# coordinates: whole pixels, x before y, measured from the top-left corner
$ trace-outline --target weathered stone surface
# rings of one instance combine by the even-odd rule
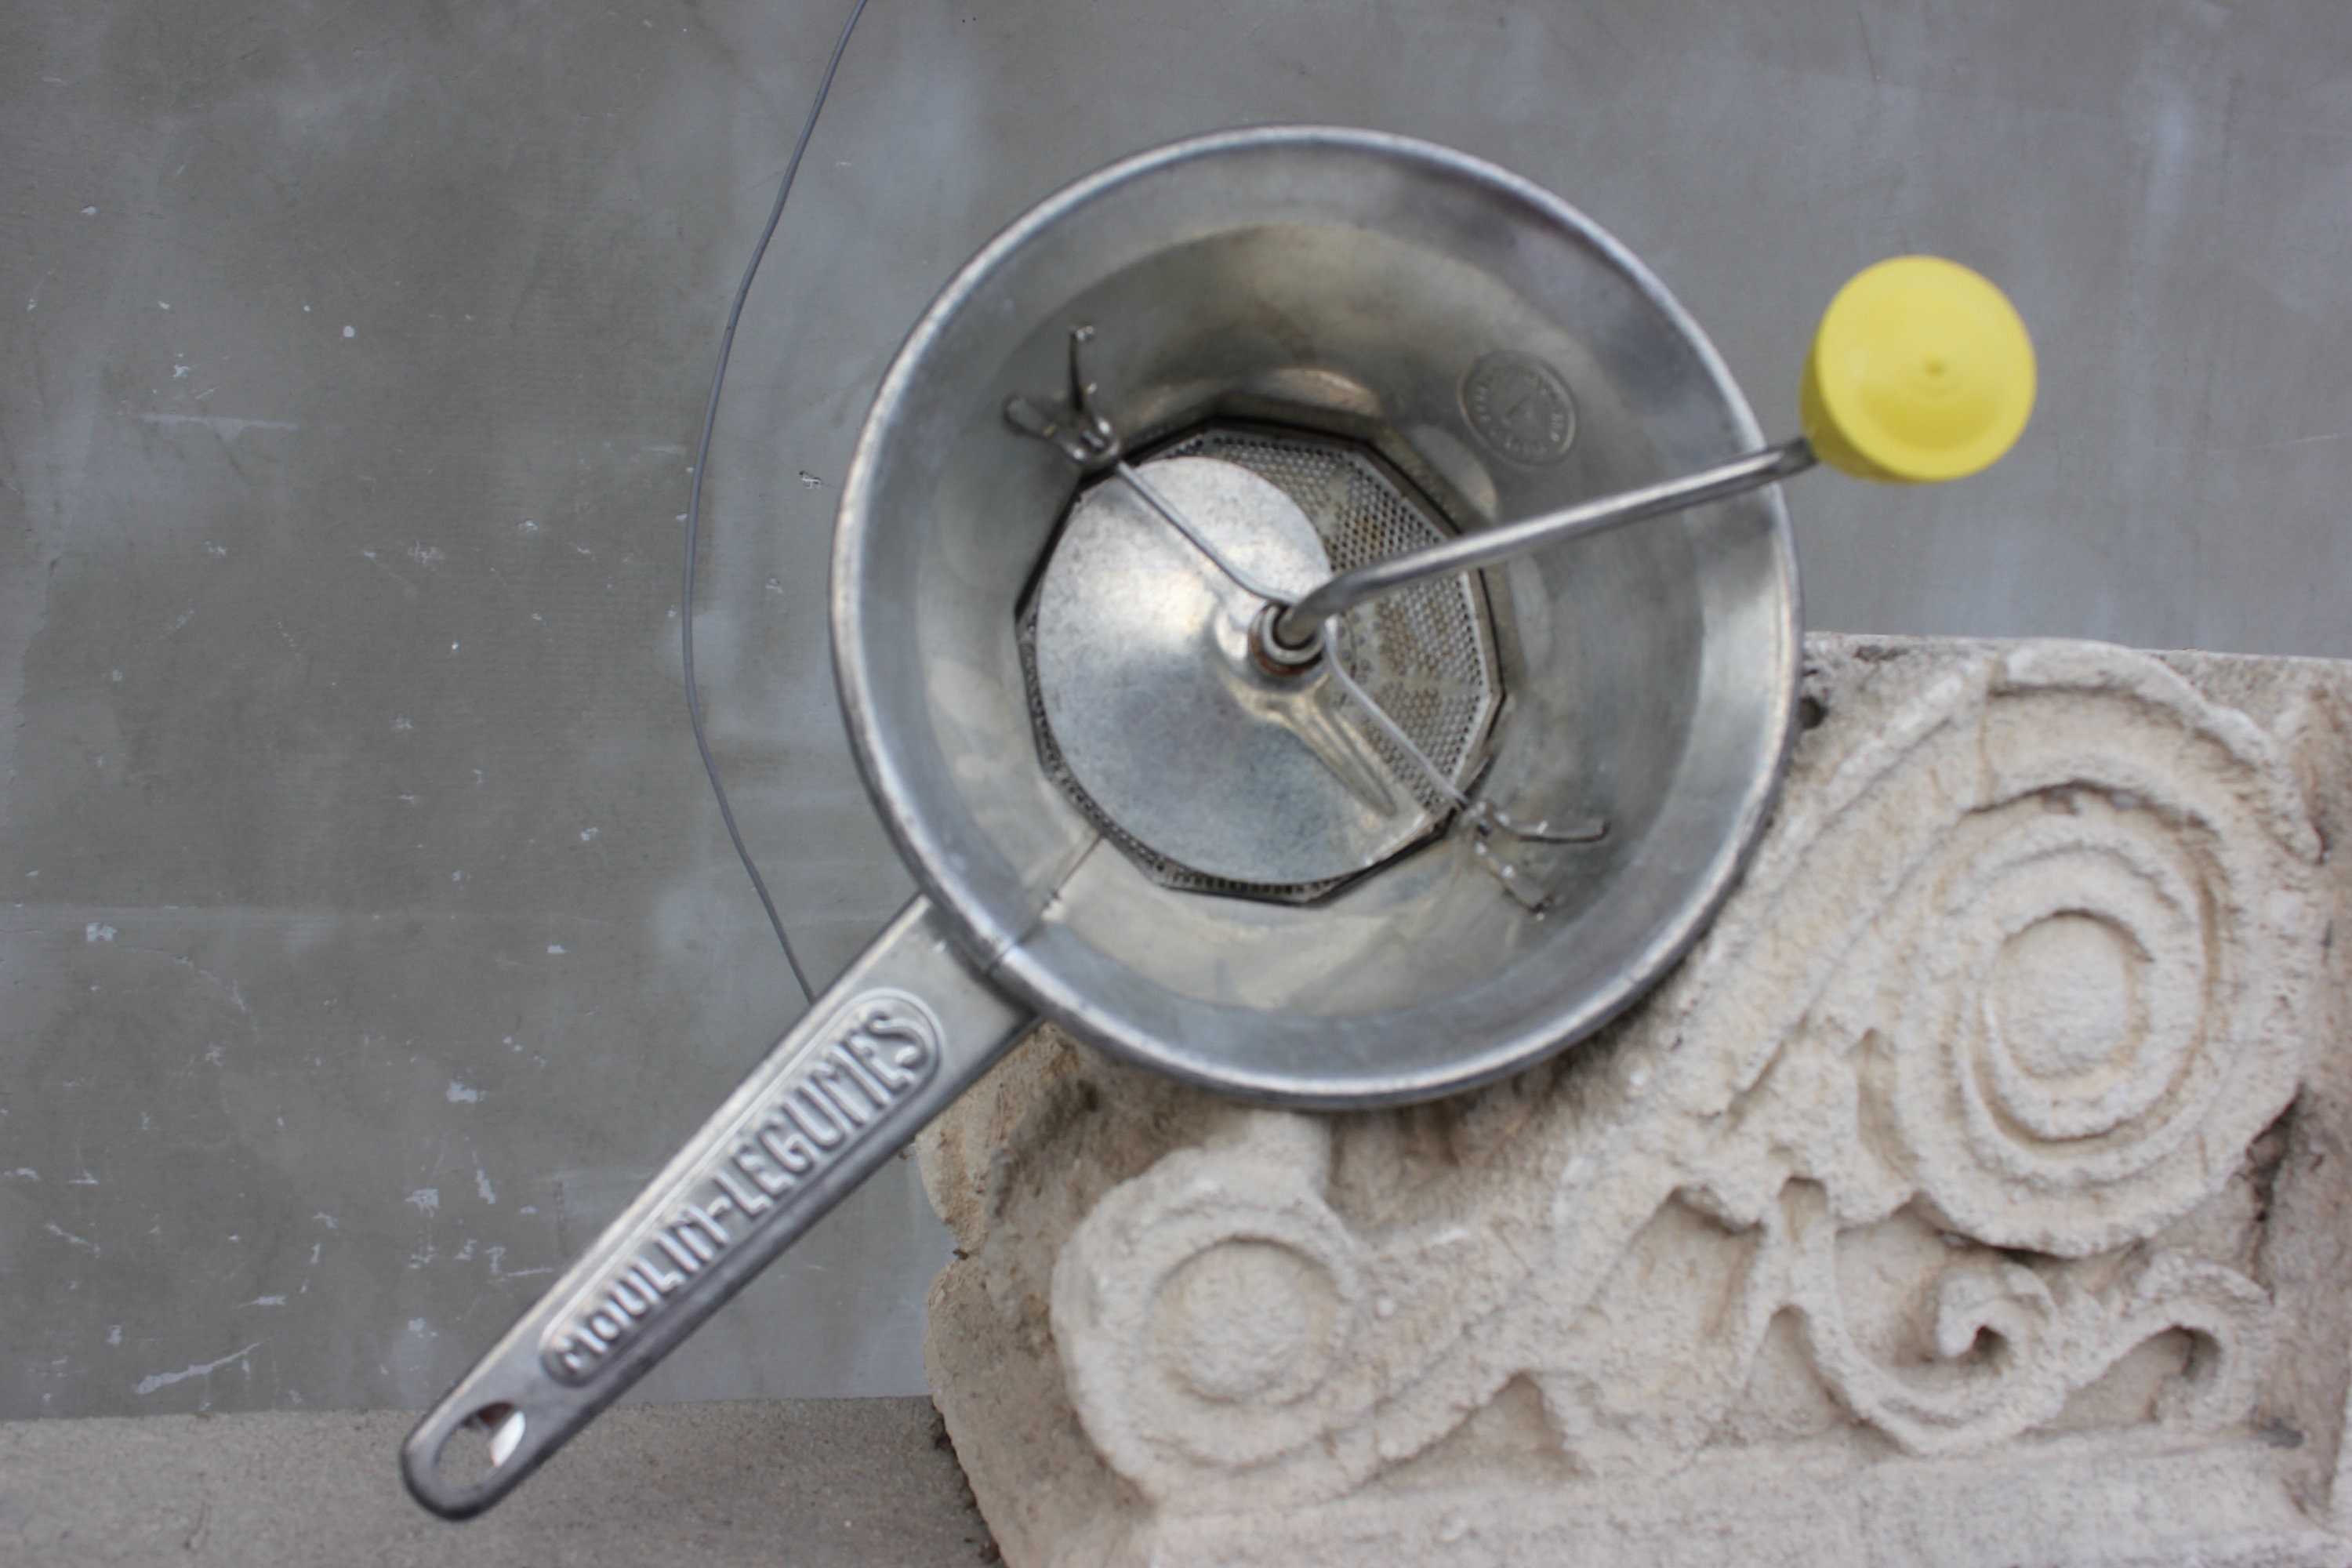
[[[1435,1106],[1324,1118],[1243,1107],[1126,1068],[1045,1028],[924,1138],[925,1182],[961,1246],[931,1295],[930,1380],[984,1512],[1014,1564],[1498,1563],[2340,1563],[2352,1557],[2352,1489],[2340,1461],[2352,1344],[2352,1061],[2336,1025],[2346,974],[2330,931],[2352,888],[2326,848],[2352,830],[2352,665],[2130,650],[2099,645],[1812,638],[1802,736],[1764,844],[1709,934],[1662,988],[1602,1036],[1510,1082]]]

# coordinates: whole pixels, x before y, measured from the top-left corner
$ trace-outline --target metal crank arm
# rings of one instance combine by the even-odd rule
[[[419,1503],[446,1519],[469,1519],[500,1500],[939,1113],[1030,1028],[1034,1015],[988,984],[951,942],[929,900],[919,897],[813,1006],[629,1207],[415,1429],[402,1449],[403,1474]],[[487,1470],[457,1476],[450,1440],[467,1429],[488,1439]]]
[[[1819,460],[1807,439],[1801,437],[1782,445],[1747,454],[1699,471],[1445,541],[1368,563],[1333,576],[1277,615],[1271,628],[1273,641],[1287,649],[1312,647],[1324,622],[1360,605],[1424,582],[1499,563],[1564,542],[1753,490],[1803,472]]]

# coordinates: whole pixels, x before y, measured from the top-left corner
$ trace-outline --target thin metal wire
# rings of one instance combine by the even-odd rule
[[[1204,532],[1160,493],[1133,465],[1121,458],[1112,471],[1211,563],[1244,592],[1275,605],[1286,607],[1292,599],[1271,589],[1221,553]]]
[[[695,742],[728,834],[772,926],[792,973],[805,1000],[814,1000],[814,993],[769,890],[739,829],[707,737],[695,677],[693,634],[695,589],[700,502],[722,388],[735,335],[752,283],[778,226],[788,195],[840,63],[866,1],[857,0],[838,38],[784,173],[766,225],[740,282],[726,321],[691,479],[686,535],[681,614],[681,652],[687,701]]]
[[[1441,772],[1397,721],[1348,673],[1339,650],[1341,616],[1327,617],[1320,633],[1320,645],[1327,649],[1324,667],[1334,682],[1414,764],[1433,786],[1472,818],[1524,840],[1558,844],[1595,843],[1606,835],[1606,823],[1596,820],[1577,823],[1565,829],[1555,829],[1548,820],[1529,826],[1519,825],[1485,798],[1472,799]]]

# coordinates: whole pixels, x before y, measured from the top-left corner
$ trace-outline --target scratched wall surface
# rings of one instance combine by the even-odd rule
[[[0,1416],[420,1404],[437,1394],[641,1183],[798,1005],[706,799],[677,699],[677,519],[717,324],[842,11],[833,4],[261,5],[16,0],[0,7]],[[1108,158],[1181,133],[1257,120],[1332,120],[1424,135],[1494,158],[1562,192],[1640,250],[1708,328],[1772,431],[1786,431],[1810,321],[1847,271],[1885,252],[1944,251],[2000,277],[2041,334],[2042,416],[2012,458],[1969,487],[1895,493],[1817,477],[1794,495],[1812,625],[1853,630],[2084,635],[2147,645],[2352,656],[2343,495],[2352,473],[2352,14],[2340,5],[1701,4],[873,0],[748,320],[714,467],[701,627],[717,749],[815,971],[835,971],[910,889],[859,789],[835,710],[822,625],[829,511],[864,404],[902,332],[952,267],[1032,199]],[[917,1391],[923,1290],[948,1247],[904,1163],[889,1167],[644,1386],[667,1397]]]

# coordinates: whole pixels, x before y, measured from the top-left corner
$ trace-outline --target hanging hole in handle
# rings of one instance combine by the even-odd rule
[[[454,1430],[435,1458],[435,1469],[446,1485],[468,1489],[478,1485],[512,1456],[522,1439],[526,1423],[521,1410],[500,1402],[478,1408]]]

